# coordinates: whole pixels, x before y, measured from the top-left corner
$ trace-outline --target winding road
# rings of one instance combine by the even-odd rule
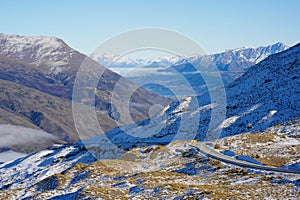
[[[295,170],[280,168],[269,166],[261,165],[248,162],[240,160],[238,160],[232,157],[227,156],[217,151],[210,147],[206,144],[202,142],[198,142],[194,143],[191,142],[190,144],[189,142],[189,146],[193,147],[199,150],[200,152],[213,158],[221,161],[243,167],[255,169],[270,171],[274,172],[291,173],[296,174],[300,174],[300,170]]]

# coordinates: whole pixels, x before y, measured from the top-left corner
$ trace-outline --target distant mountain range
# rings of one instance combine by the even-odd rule
[[[153,59],[139,59],[135,60],[123,56],[100,54],[95,53],[91,55],[91,58],[95,59],[101,64],[125,76],[129,79],[141,85],[146,83],[145,87],[156,93],[167,96],[174,96],[175,94],[185,96],[189,96],[194,94],[198,95],[206,91],[205,82],[202,77],[203,73],[213,79],[216,75],[205,63],[210,63],[208,64],[217,68],[226,85],[239,77],[244,73],[252,66],[258,63],[270,55],[280,52],[289,48],[289,47],[281,42],[264,47],[252,48],[245,47],[231,50],[227,50],[224,52],[208,55],[180,56],[177,57],[171,56],[158,57]]]
[[[100,54],[96,52],[92,53],[90,57],[94,59],[103,65],[112,68],[136,67],[143,66],[149,66],[153,65],[164,66],[177,65],[185,63],[191,61],[199,60],[204,58],[208,58],[216,62],[220,66],[220,70],[225,70],[227,65],[233,62],[240,62],[253,63],[250,65],[256,64],[264,59],[270,55],[287,49],[290,47],[280,42],[274,44],[266,46],[256,47],[245,47],[228,50],[224,51],[224,52],[207,55],[202,55],[184,56],[186,55],[178,56],[165,56],[153,58],[144,58],[134,59],[123,56],[116,55]],[[246,67],[240,66],[238,68],[244,68]]]
[[[99,130],[93,132],[90,136],[100,134],[121,125],[138,121],[149,118],[149,108],[158,102],[164,106],[170,101],[137,85],[100,65],[95,61],[68,46],[63,40],[52,37],[36,36],[24,36],[0,34],[0,123],[28,127],[37,129],[41,129],[53,135],[63,142],[75,142],[79,139],[74,124],[72,113],[72,93],[75,80],[78,70],[83,61],[88,62],[92,66],[104,72],[99,79],[99,81],[95,95],[95,105],[98,119],[101,124],[103,131]],[[128,102],[120,98],[116,95],[112,95],[114,88],[121,78],[124,84],[118,85],[118,90],[123,94],[132,94],[132,98],[128,97],[131,110],[131,119],[124,115],[124,111],[118,109]],[[23,148],[21,153],[26,153],[45,148],[45,143],[38,144],[34,143],[35,147],[29,148]],[[14,145],[15,150],[21,150]],[[31,145],[27,143],[19,145]],[[6,150],[12,148],[7,146]],[[133,94],[131,90],[136,90]]]

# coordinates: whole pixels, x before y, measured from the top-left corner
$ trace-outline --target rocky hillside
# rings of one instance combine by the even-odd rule
[[[99,69],[102,74],[97,85],[95,85],[95,103],[98,120],[100,121],[102,130],[94,130],[93,135],[105,132],[117,126],[142,120],[148,118],[151,106],[158,103],[164,106],[171,101],[156,94],[150,92],[100,65],[96,62],[70,47],[62,40],[52,37],[36,36],[32,37],[26,36],[10,35],[0,34],[0,103],[0,123],[22,126],[41,129],[52,134],[66,142],[74,142],[79,139],[74,124],[72,116],[72,100],[73,88],[76,76],[80,66],[84,62],[95,69]],[[123,106],[129,102],[131,118],[124,114]],[[114,92],[115,86],[118,86],[118,93]],[[88,91],[91,88],[81,88]],[[122,84],[117,83],[122,79]],[[119,95],[123,95],[121,99]]]

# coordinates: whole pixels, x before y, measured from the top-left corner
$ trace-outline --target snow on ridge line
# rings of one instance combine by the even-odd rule
[[[40,65],[44,63],[48,65],[63,65],[67,64],[75,51],[69,46],[61,39],[55,37],[47,36],[26,36],[12,35],[0,34],[0,56],[21,60],[29,63],[34,64]]]
[[[33,45],[37,44],[51,46],[54,48],[57,48],[61,46],[62,45],[67,45],[62,39],[52,36],[25,36],[14,34],[6,34],[0,33],[0,45],[7,44],[16,45],[20,45],[23,43],[24,43],[29,46],[29,45]]]
[[[252,47],[246,47],[231,49],[226,49],[225,51],[217,53],[206,55],[198,55],[184,56],[186,55],[178,56],[159,56],[152,58],[143,58],[135,59],[124,56],[117,55],[104,53],[104,54],[97,53],[97,52],[90,55],[91,58],[97,60],[101,64],[105,66],[115,67],[121,65],[125,65],[132,66],[130,65],[141,66],[145,66],[153,64],[164,65],[168,66],[169,65],[173,65],[180,64],[184,63],[188,61],[195,61],[204,57],[208,57],[214,59],[221,59],[217,57],[226,57],[235,56],[248,61],[256,63],[260,62],[268,56],[272,54],[280,52],[289,48],[290,47],[280,42],[274,44],[266,46]]]

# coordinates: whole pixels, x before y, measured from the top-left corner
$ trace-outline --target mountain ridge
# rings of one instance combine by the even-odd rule
[[[194,60],[199,59],[202,57],[211,57],[214,59],[221,56],[221,57],[229,53],[229,54],[237,56],[238,54],[242,55],[241,59],[244,59],[248,61],[254,62],[255,64],[261,61],[269,55],[289,48],[290,47],[281,42],[278,42],[273,44],[265,46],[253,47],[246,47],[231,49],[226,49],[225,51],[203,55],[198,55],[184,56],[186,55],[178,56],[160,56],[152,58],[143,58],[135,59],[126,57],[126,56],[102,54],[93,53],[89,56],[105,66],[110,64],[109,68],[120,67],[123,63],[126,67],[131,66],[145,66],[153,64],[164,65],[176,65],[181,64],[190,60]],[[255,57],[252,59],[248,52],[256,52],[257,50],[257,55],[251,55]],[[126,60],[128,61],[126,64]]]
[[[282,43],[279,42],[274,44],[263,47],[240,48],[229,50],[214,54],[206,55],[180,56],[176,57],[172,56],[166,56],[149,59],[141,59],[133,60],[125,56],[111,55],[104,55],[101,57],[97,52],[91,55],[91,57],[98,61],[98,62],[123,75],[140,85],[144,85],[148,89],[161,95],[173,97],[176,96],[186,96],[199,95],[207,91],[206,84],[202,77],[205,76],[213,80],[217,78],[222,79],[225,85],[232,82],[243,74],[252,66],[265,59],[270,55],[283,51],[289,48],[289,47]],[[181,87],[176,86],[181,85]]]
[[[20,125],[27,127],[43,130],[56,136],[65,142],[75,142],[80,138],[76,131],[73,119],[72,110],[72,103],[76,103],[85,104],[81,102],[73,102],[73,89],[78,71],[83,63],[100,70],[104,72],[99,78],[96,88],[95,99],[95,105],[97,113],[97,118],[104,131],[98,130],[94,130],[88,136],[94,136],[129,122],[138,121],[148,118],[150,109],[154,104],[158,104],[166,105],[170,100],[150,92],[104,67],[77,51],[68,46],[63,40],[53,37],[37,36],[33,37],[29,36],[10,35],[0,34],[0,80],[1,84],[0,105],[0,122],[5,124]],[[130,105],[131,119],[124,114],[123,105],[127,103]],[[119,98],[118,94],[114,94],[115,86],[124,95],[123,100]],[[124,84],[118,84],[121,79]],[[131,90],[135,90],[132,94]]]

